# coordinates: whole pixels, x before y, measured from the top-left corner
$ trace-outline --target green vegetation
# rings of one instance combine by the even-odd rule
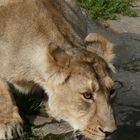
[[[45,133],[43,130],[42,131],[41,129],[38,135],[38,137],[34,136],[31,132],[26,130],[27,131],[24,131],[20,138],[20,139],[17,140],[46,140],[45,136],[46,138]]]
[[[137,12],[131,8],[131,5],[134,0],[77,0],[79,1],[82,8],[86,9],[87,12],[90,17],[94,19],[116,19],[116,15],[114,14],[122,14],[122,15],[134,17],[137,16]]]

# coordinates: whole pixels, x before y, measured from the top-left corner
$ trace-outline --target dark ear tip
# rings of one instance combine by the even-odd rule
[[[57,52],[64,52],[65,50],[59,46],[52,42],[48,44],[50,45],[47,46],[47,48],[50,54],[51,53],[52,53],[56,51]]]
[[[48,52],[51,53],[56,49],[59,47],[55,44],[56,43],[50,42],[47,47]]]
[[[95,43],[95,41],[84,41],[84,45],[87,47]]]
[[[56,66],[61,68],[68,67],[70,63],[70,59],[68,54],[66,53],[65,49],[62,48],[54,43],[49,43],[47,50],[47,54],[48,52],[47,56],[49,61]]]

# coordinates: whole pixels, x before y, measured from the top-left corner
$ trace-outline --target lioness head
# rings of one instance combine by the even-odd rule
[[[113,94],[112,89],[114,84],[113,81],[109,75],[110,66],[110,62],[111,48],[105,52],[103,51],[103,47],[100,47],[98,51],[87,51],[86,49],[76,48],[71,48],[63,50],[62,48],[58,47],[53,44],[50,44],[47,50],[47,60],[48,64],[47,68],[49,75],[47,83],[48,87],[49,97],[49,113],[54,117],[58,119],[62,119],[68,122],[75,130],[79,130],[85,137],[96,140],[101,140],[105,138],[107,134],[112,133],[116,128],[116,126],[111,105],[111,98]],[[94,41],[89,43],[94,46]],[[108,45],[103,44],[105,48]],[[108,53],[108,58],[107,56],[105,53]],[[94,40],[94,37],[90,37],[93,39]],[[91,47],[90,45],[86,48]]]

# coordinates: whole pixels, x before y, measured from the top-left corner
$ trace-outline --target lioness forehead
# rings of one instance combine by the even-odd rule
[[[106,67],[106,65],[101,63],[100,61],[98,64],[99,65],[94,66],[94,63],[89,63],[77,62],[79,63],[75,63],[72,67],[71,71],[71,75],[73,75],[74,79],[75,82],[73,82],[78,84],[78,83],[83,85],[83,90],[85,89],[89,90],[88,89],[94,92],[95,91],[100,90],[104,91],[107,90],[113,86],[113,82],[111,78],[108,73],[108,67]]]

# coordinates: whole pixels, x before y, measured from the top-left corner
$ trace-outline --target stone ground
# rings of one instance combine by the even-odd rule
[[[139,12],[139,16],[134,18],[130,17],[128,17],[120,16],[118,20],[107,20],[108,28],[104,28],[103,26],[97,24],[93,21],[88,20],[87,22],[88,26],[88,32],[97,32],[103,35],[109,39],[110,41],[114,43],[114,52],[116,55],[116,57],[114,61],[114,64],[118,72],[114,74],[114,78],[115,80],[120,82],[122,86],[118,92],[118,95],[116,99],[114,104],[114,108],[118,125],[121,126],[136,127],[140,128],[140,90],[139,92],[140,84],[140,2],[137,2],[133,4],[134,9],[135,7]],[[42,130],[47,134],[51,133],[56,134],[66,133],[71,131],[71,130],[70,126],[66,123],[64,122],[60,122],[62,123],[57,122],[51,118],[42,116],[30,116],[29,119],[31,124],[35,124],[32,130],[35,135],[40,133],[40,130]],[[140,136],[139,134],[138,138],[133,139],[133,137],[131,140],[140,140]],[[140,129],[137,129],[138,132],[140,132]],[[130,140],[129,137],[127,140]],[[117,140],[121,140],[122,139],[117,139]]]

